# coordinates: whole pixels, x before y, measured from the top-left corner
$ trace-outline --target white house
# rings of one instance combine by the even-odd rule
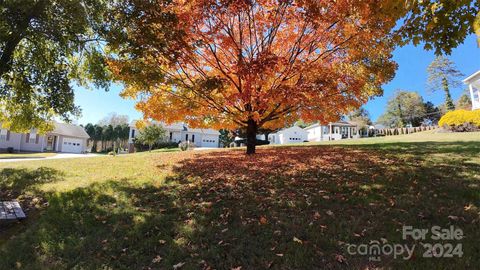
[[[468,85],[471,97],[472,105],[472,110],[480,109],[480,71],[478,71],[475,73],[463,80],[464,83]]]
[[[82,153],[87,151],[87,141],[90,137],[89,136],[82,127],[70,124],[60,123],[54,123],[54,130],[45,134],[39,134],[36,129],[32,129],[29,133],[16,133],[6,129],[0,129],[0,151],[6,151],[11,148],[16,152],[53,152],[76,153]]]
[[[210,129],[197,129],[189,128],[186,124],[182,123],[176,123],[169,125],[162,123],[152,122],[156,125],[161,125],[166,131],[167,141],[172,142],[176,142],[189,141],[193,143],[198,147],[219,147],[219,137],[220,133],[216,130]],[[138,136],[139,132],[136,126],[136,121],[134,121],[130,124],[129,141],[129,152],[134,152],[134,144],[133,142],[134,138]]]
[[[270,144],[281,144],[300,143],[306,141],[307,141],[307,132],[303,129],[297,126],[294,126],[289,128],[283,129],[275,133],[270,134],[268,135],[268,139],[270,142]]]
[[[339,121],[341,122],[330,123],[327,125],[322,125],[318,123],[307,127],[304,129],[307,133],[307,141],[325,141],[346,139],[359,138],[360,136],[358,132],[358,127],[356,124],[344,121]]]

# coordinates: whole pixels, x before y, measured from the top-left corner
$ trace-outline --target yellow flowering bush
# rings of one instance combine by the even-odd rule
[[[469,111],[465,110],[454,110],[456,111],[451,111],[447,113],[441,118],[439,122],[439,126],[446,126],[452,129],[458,129],[454,127],[470,127],[474,129],[480,128],[480,110]],[[464,130],[467,131],[469,130]]]

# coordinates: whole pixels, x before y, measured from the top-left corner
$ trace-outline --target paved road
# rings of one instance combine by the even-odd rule
[[[56,159],[75,158],[87,158],[99,156],[101,155],[93,154],[83,154],[63,153],[58,153],[58,154],[54,156],[44,157],[40,157],[34,158],[36,157],[28,158],[20,158],[4,159],[0,159],[0,162],[15,162],[30,161],[41,160]]]

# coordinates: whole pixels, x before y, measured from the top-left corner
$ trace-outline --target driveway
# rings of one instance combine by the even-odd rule
[[[21,158],[13,158],[9,159],[9,158],[4,159],[0,159],[0,163],[3,162],[15,162],[30,161],[41,160],[56,159],[77,158],[87,158],[99,156],[101,155],[93,154],[84,154],[64,153],[59,153],[54,156],[42,157]]]

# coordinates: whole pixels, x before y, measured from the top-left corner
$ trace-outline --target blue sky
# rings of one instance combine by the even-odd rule
[[[411,45],[400,48],[397,48],[394,52],[394,59],[399,66],[394,79],[389,83],[384,86],[384,96],[375,98],[367,103],[365,107],[370,113],[372,120],[375,121],[383,112],[389,98],[393,96],[395,90],[399,89],[411,91],[416,91],[423,96],[426,101],[430,101],[437,105],[443,103],[444,95],[440,92],[430,93],[426,91],[426,87],[427,75],[426,70],[428,66],[434,58],[433,51],[426,51],[421,47],[415,47]],[[82,116],[76,122],[79,124],[96,123],[111,112],[129,116],[130,120],[141,118],[143,115],[134,109],[135,102],[132,100],[125,100],[119,96],[122,87],[116,84],[107,92],[97,89],[88,90],[84,88],[75,88],[75,103],[82,108]],[[476,37],[472,35],[465,40],[464,44],[455,49],[450,57],[460,71],[467,76],[480,69],[480,48],[477,48]],[[451,94],[455,100],[460,96],[465,88],[452,89]]]

